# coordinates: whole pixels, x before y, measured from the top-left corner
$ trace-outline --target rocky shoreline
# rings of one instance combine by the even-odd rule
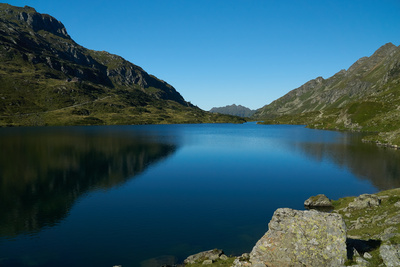
[[[200,266],[204,265],[241,267],[245,266],[254,267],[317,266],[400,266],[400,188],[380,192],[375,194],[364,194],[357,197],[347,197],[332,201],[324,195],[311,197],[303,203],[309,210],[300,211],[287,208],[277,209],[268,225],[269,229],[261,239],[255,245],[250,253],[245,253],[238,257],[226,256],[222,250],[216,249],[202,252],[188,257],[184,262],[184,266]]]

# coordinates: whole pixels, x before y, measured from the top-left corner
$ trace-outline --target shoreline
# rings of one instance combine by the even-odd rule
[[[279,266],[283,261],[274,262],[274,251],[285,250],[287,255],[293,253],[290,247],[284,247],[278,242],[267,244],[265,240],[270,240],[274,234],[272,228],[282,228],[284,224],[281,213],[287,212],[296,214],[298,212],[307,214],[305,221],[306,225],[316,224],[313,220],[317,217],[330,215],[339,218],[345,225],[345,244],[346,254],[342,264],[336,264],[332,266],[397,266],[400,261],[400,188],[395,188],[372,194],[363,194],[359,196],[344,197],[337,200],[324,199],[324,203],[318,200],[319,195],[315,197],[310,197],[306,202],[311,199],[318,202],[316,206],[324,208],[330,205],[334,209],[329,212],[312,210],[304,211],[299,211],[288,209],[278,209],[269,223],[269,230],[255,245],[252,251],[238,256],[225,256],[222,250],[216,249],[195,254],[190,256],[178,266],[201,266],[205,265],[220,266],[233,266],[237,267],[248,266]],[[306,245],[309,251],[305,250],[299,252],[294,251],[298,260],[300,258],[296,253],[301,254],[308,253],[315,247]],[[275,216],[280,216],[278,226],[274,225]],[[316,238],[314,243],[322,243],[324,237]],[[292,228],[294,232],[305,226]],[[312,262],[306,266],[323,266],[317,264],[313,265]],[[301,263],[293,262],[294,266]],[[260,261],[260,257],[265,260]]]

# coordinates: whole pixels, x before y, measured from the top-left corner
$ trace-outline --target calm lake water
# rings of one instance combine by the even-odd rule
[[[306,129],[302,126],[272,125],[259,125],[248,123],[243,125],[225,124],[120,126],[20,128],[0,128],[0,266],[156,266],[181,262],[189,255],[208,249],[221,248],[228,254],[238,255],[250,251],[258,239],[268,230],[267,225],[274,211],[281,206],[304,210],[303,203],[309,196],[323,193],[332,199],[365,193],[374,193],[380,190],[400,187],[400,152],[361,143],[361,136],[357,134]]]

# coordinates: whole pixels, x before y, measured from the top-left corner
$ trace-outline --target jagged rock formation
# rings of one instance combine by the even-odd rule
[[[234,105],[228,105],[224,107],[215,107],[210,110],[210,112],[237,116],[242,117],[250,117],[257,111],[255,111],[241,105],[232,104]]]
[[[201,110],[185,100],[171,85],[149,74],[139,67],[118,56],[102,51],[95,51],[84,48],[73,41],[62,23],[49,15],[39,13],[30,7],[19,8],[6,4],[0,4],[0,125],[60,125],[83,124],[122,124],[200,122],[230,121],[237,120],[231,117],[212,115]]]
[[[17,16],[20,21],[24,21],[31,27],[33,31],[37,32],[41,30],[47,31],[55,35],[69,39],[71,39],[67,32],[63,24],[54,18],[48,15],[42,15],[38,13],[31,7],[25,6],[24,11],[20,12]],[[4,13],[13,14],[12,9],[6,9]]]
[[[344,129],[370,131],[390,132],[397,131],[400,127],[400,74],[400,48],[390,43],[379,48],[371,57],[363,57],[356,62],[347,70],[342,70],[327,79],[320,77],[310,81],[260,109],[254,114],[253,119],[264,120],[268,123],[281,123],[306,124],[310,127],[328,129]],[[396,142],[396,137],[391,140]]]

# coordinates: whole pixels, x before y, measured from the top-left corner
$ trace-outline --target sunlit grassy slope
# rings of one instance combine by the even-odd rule
[[[254,115],[254,119],[262,120],[266,123],[293,124],[304,124],[311,128],[362,131],[376,133],[365,139],[367,140],[400,145],[400,47],[388,43],[380,48],[370,57],[361,58],[347,70],[343,70],[328,79],[319,77],[290,92],[281,98],[262,108]]]

